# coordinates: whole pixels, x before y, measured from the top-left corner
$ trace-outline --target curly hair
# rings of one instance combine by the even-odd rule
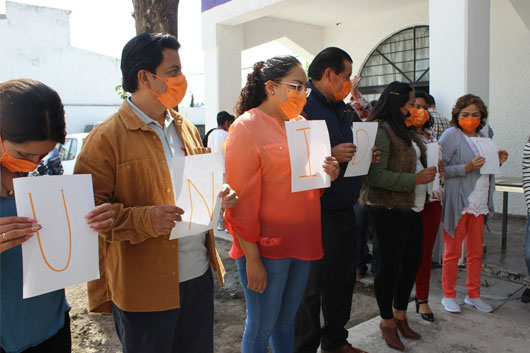
[[[462,110],[472,104],[476,105],[479,110],[481,114],[480,120],[481,120],[480,124],[475,131],[479,131],[485,126],[487,119],[488,115],[488,111],[486,106],[480,97],[476,96],[472,94],[467,94],[458,98],[458,99],[452,109],[451,116],[452,114],[451,124],[456,127],[462,130],[458,123],[458,117]]]
[[[288,75],[295,66],[301,64],[294,56],[278,56],[267,60],[266,62],[262,61],[256,62],[253,67],[253,71],[247,76],[247,81],[241,92],[234,110],[237,116],[241,115],[245,112],[260,105],[267,97],[265,90],[265,83],[269,81],[279,82],[283,78]]]

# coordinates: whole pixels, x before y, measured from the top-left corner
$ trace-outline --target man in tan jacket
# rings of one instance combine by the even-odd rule
[[[217,271],[222,284],[224,269],[216,250],[212,231],[205,235],[169,240],[169,234],[184,211],[175,205],[171,167],[174,158],[210,152],[202,144],[198,131],[190,122],[172,109],[182,100],[187,87],[178,52],[180,45],[174,36],[167,34],[153,34],[143,33],[130,40],[123,49],[121,65],[123,77],[123,89],[132,94],[112,116],[90,133],[77,160],[75,172],[92,174],[96,204],[110,202],[117,214],[112,231],[100,234],[100,265],[101,279],[88,283],[90,311],[112,312],[118,337],[125,353],[146,352],[213,352],[213,284],[210,266]],[[226,184],[220,194],[223,199],[222,207],[233,207],[237,201],[236,195]]]

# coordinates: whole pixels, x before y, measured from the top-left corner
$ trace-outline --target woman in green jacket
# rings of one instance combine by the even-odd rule
[[[393,82],[384,90],[373,111],[370,120],[377,121],[379,125],[375,144],[381,154],[380,163],[372,164],[368,174],[364,179],[359,202],[366,205],[370,218],[374,225],[380,250],[380,267],[375,279],[374,288],[382,320],[380,326],[385,342],[392,348],[404,351],[404,346],[399,337],[398,330],[405,338],[418,339],[422,336],[409,328],[406,318],[406,312],[410,295],[421,260],[422,242],[422,226],[420,213],[423,209],[428,183],[434,180],[436,167],[426,168],[425,147],[414,131],[407,129],[404,120],[416,118],[410,115],[409,109],[413,108],[415,96],[411,86],[405,83]]]

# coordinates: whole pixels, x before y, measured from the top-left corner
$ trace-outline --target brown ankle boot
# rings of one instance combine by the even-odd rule
[[[397,328],[401,334],[403,336],[407,338],[414,339],[420,339],[421,335],[410,328],[406,319],[403,320],[395,319],[396,325],[397,323]]]
[[[382,333],[382,337],[385,341],[388,346],[394,349],[398,350],[403,351],[405,348],[399,337],[397,330],[397,328],[387,327],[383,326],[381,321],[379,326]]]

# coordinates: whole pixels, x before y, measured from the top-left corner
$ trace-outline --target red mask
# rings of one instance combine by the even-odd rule
[[[7,153],[4,148],[3,142],[0,138],[0,145],[3,153],[0,159],[0,163],[5,167],[12,173],[19,172],[23,172],[27,173],[32,171],[36,169],[39,163],[35,163],[24,159],[19,159],[12,156]]]
[[[336,102],[344,100],[349,93],[350,93],[352,86],[352,82],[350,81],[343,81],[332,69],[331,71],[332,75],[336,76],[339,80],[343,82],[343,86],[341,91],[336,91],[334,87],[331,83],[332,82],[328,81],[329,84],[334,93],[334,98]]]
[[[470,133],[476,130],[476,129],[480,124],[481,120],[476,118],[461,118],[458,122],[459,126],[464,130]]]
[[[413,125],[416,127],[420,128],[428,121],[429,117],[428,111],[422,108],[418,108],[414,107],[412,108],[408,108],[407,110],[409,111],[410,115],[409,117],[405,118],[405,124],[408,128],[409,127]]]
[[[301,94],[294,90],[290,89],[286,89],[280,86],[278,86],[287,92],[287,102],[283,103],[279,102],[276,97],[272,96],[279,104],[281,109],[288,118],[292,119],[300,115],[307,101],[305,94]]]
[[[151,93],[153,93],[164,106],[169,109],[173,109],[175,107],[181,102],[185,95],[187,88],[187,83],[186,79],[184,75],[182,75],[175,77],[162,78],[152,73],[149,73],[159,79],[165,82],[167,86],[167,92],[161,95],[149,89]]]

